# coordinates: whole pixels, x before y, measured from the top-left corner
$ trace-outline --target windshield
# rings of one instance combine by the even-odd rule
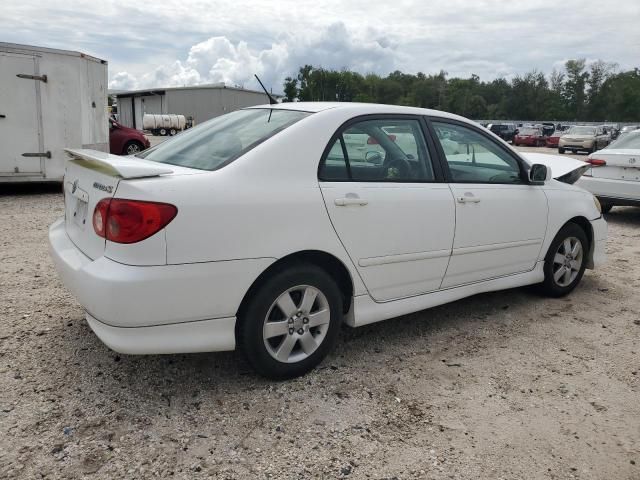
[[[630,133],[623,137],[612,143],[606,148],[625,149],[640,149],[640,132],[635,133]]]
[[[535,135],[539,134],[539,130],[538,129],[530,128],[523,128],[519,130],[519,135]]]
[[[575,127],[571,127],[567,133],[575,135],[595,135],[596,131],[595,127],[579,126],[573,126]]]
[[[215,170],[221,168],[272,136],[310,114],[306,112],[265,108],[241,110],[217,117],[187,131],[176,137],[138,155],[139,157],[158,162],[204,170]]]

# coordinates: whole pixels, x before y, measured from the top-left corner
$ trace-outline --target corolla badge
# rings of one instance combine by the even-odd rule
[[[113,189],[113,187],[96,182],[94,182],[93,187],[99,190],[103,191],[107,193],[112,193]]]

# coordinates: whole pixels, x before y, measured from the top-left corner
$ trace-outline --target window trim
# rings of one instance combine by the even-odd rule
[[[423,183],[428,184],[441,183],[445,183],[445,178],[438,152],[431,136],[428,130],[426,119],[423,115],[407,114],[365,114],[350,118],[339,126],[331,137],[323,152],[318,164],[317,173],[317,178],[319,182],[336,183],[379,183],[383,184],[394,183],[400,184],[405,183],[410,184]],[[348,128],[357,123],[371,120],[412,120],[417,121],[420,127],[434,175],[434,180],[397,180],[393,179],[385,180],[356,180],[352,178],[349,161],[343,136],[343,134]],[[326,161],[330,151],[337,140],[340,140],[344,155],[349,178],[342,180],[331,180],[323,179],[321,175],[321,170]]]
[[[438,152],[438,157],[447,183],[456,184],[472,184],[495,185],[531,185],[528,175],[528,164],[510,149],[485,133],[482,128],[477,126],[460,120],[430,115],[424,117],[433,142]],[[433,122],[442,123],[464,127],[477,133],[492,143],[517,162],[519,169],[519,175],[522,183],[518,184],[511,183],[495,182],[469,181],[454,181],[451,175],[446,155],[438,139]]]

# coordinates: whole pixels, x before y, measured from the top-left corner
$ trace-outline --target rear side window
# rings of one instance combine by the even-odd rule
[[[215,170],[221,168],[272,136],[311,114],[307,112],[273,109],[247,109],[233,112],[210,120],[192,129],[188,130],[176,137],[138,155],[139,157],[158,162],[204,170]]]
[[[320,166],[319,173],[320,180],[329,181],[340,181],[415,182],[434,181],[435,176],[420,123],[414,119],[384,119],[382,120],[367,120],[353,124],[344,130],[334,142]]]

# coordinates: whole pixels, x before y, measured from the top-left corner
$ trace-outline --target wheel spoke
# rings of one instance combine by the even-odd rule
[[[275,355],[278,360],[285,363],[288,359],[290,354],[294,347],[296,342],[296,338],[292,335],[286,335],[277,350]]]
[[[572,249],[571,245],[571,241],[568,237],[567,239],[565,239],[563,243],[565,255],[570,253]]]
[[[284,315],[288,318],[292,317],[298,310],[296,306],[291,297],[290,292],[287,291],[280,296],[277,300],[277,304],[280,309]]]
[[[289,325],[286,319],[283,321],[267,322],[264,326],[264,338],[268,338],[267,339],[279,336],[286,335],[288,332]]]
[[[304,292],[303,298],[299,309],[306,313],[310,312],[312,307],[318,294],[318,292],[315,288],[311,287],[307,287]]]
[[[299,338],[300,343],[303,350],[305,354],[310,355],[315,351],[317,347],[317,343],[312,334],[308,331]]]
[[[322,325],[328,324],[330,321],[330,313],[329,309],[324,309],[309,315],[309,328],[316,327]]]
[[[565,272],[564,276],[563,281],[565,285],[569,284],[571,280],[571,276],[572,272],[571,268],[565,268]]]
[[[573,260],[570,262],[571,268],[572,270],[577,271],[580,269],[581,263],[581,262],[577,260]]]
[[[567,270],[565,266],[563,264],[554,274],[554,278],[556,282],[560,282],[561,277],[565,274],[566,270]]]
[[[577,240],[571,252],[572,256],[575,258],[578,256],[582,249],[581,245],[582,244],[578,241]]]
[[[565,260],[565,256],[559,253],[556,253],[554,257],[554,263],[557,264],[563,265]]]

